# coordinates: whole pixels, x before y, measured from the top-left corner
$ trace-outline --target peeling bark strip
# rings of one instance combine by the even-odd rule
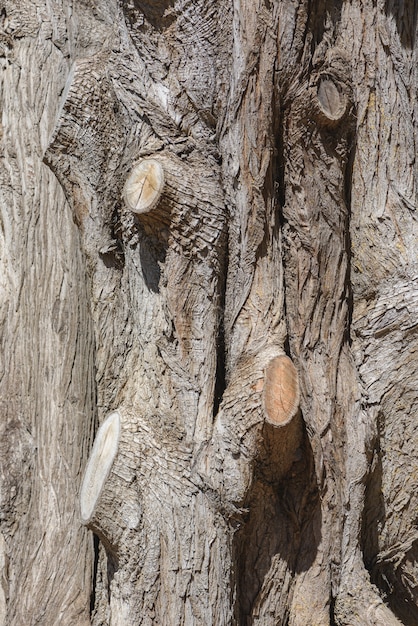
[[[417,360],[416,356],[417,270],[416,169],[418,104],[417,9],[413,0],[312,1],[304,0],[81,0],[69,8],[59,1],[4,0],[0,13],[0,40],[2,129],[0,135],[0,356],[0,578],[0,626],[152,626],[345,626],[418,624],[418,537],[415,529],[418,500]],[[99,542],[94,561],[86,530],[78,524],[77,513]]]

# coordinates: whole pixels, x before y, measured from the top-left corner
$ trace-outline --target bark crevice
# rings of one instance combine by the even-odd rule
[[[250,0],[84,0],[65,10],[59,3],[4,0],[0,37],[2,131],[0,135],[0,290],[0,391],[4,399],[0,547],[0,571],[6,579],[0,589],[0,623],[89,624],[96,626],[136,625],[209,626],[288,624],[292,626],[384,626],[417,622],[418,555],[415,513],[418,507],[416,319],[418,313],[416,189],[416,7],[412,1]],[[76,494],[97,418],[102,427],[114,412],[120,413],[120,437],[114,448],[97,434],[81,493],[81,518],[95,534],[93,545],[77,521]]]

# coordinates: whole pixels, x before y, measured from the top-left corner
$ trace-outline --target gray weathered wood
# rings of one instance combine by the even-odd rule
[[[417,76],[417,12],[413,1],[201,0],[81,0],[76,3],[3,0],[1,18],[0,329],[0,429],[0,626],[79,624],[98,626],[207,626],[288,624],[292,626],[376,626],[418,623],[416,517],[418,485],[416,318],[418,311],[416,198]]]

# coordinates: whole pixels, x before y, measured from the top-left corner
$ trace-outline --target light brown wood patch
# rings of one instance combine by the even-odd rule
[[[153,159],[145,159],[135,165],[128,178],[125,184],[123,193],[125,201],[132,211],[139,214],[148,212],[154,208],[158,202],[164,185],[164,172],[161,164],[157,161]]]
[[[297,412],[299,404],[299,387],[298,374],[294,365],[289,357],[283,355],[273,359],[266,368],[264,390],[264,407],[268,422],[274,425],[284,425],[288,423]]]

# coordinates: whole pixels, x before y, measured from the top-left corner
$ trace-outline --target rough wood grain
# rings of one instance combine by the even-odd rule
[[[6,603],[2,610],[2,625],[39,624],[88,625],[93,558],[92,541],[80,524],[77,501],[82,469],[92,440],[95,414],[92,327],[90,318],[86,277],[79,241],[79,236],[60,185],[42,159],[58,110],[57,92],[63,89],[68,66],[59,47],[59,30],[65,34],[66,22],[63,13],[58,20],[50,5],[44,5],[41,17],[33,4],[6,2],[2,12],[3,41],[9,41],[1,56],[1,96],[2,126],[0,152],[1,272],[0,355],[0,482],[0,520],[2,540],[1,585]]]
[[[241,625],[344,626],[417,624],[416,449],[416,230],[417,12],[413,1],[201,0],[83,0],[69,5],[57,0],[7,0],[1,4],[1,33],[0,290],[0,430],[0,625],[51,624],[210,626]],[[141,211],[127,190],[140,163],[164,172]],[[102,429],[90,454],[96,421],[106,428],[108,415],[118,416],[119,436],[101,441]],[[87,467],[81,498],[81,519],[96,534],[93,563],[90,540],[78,520],[81,471]]]

